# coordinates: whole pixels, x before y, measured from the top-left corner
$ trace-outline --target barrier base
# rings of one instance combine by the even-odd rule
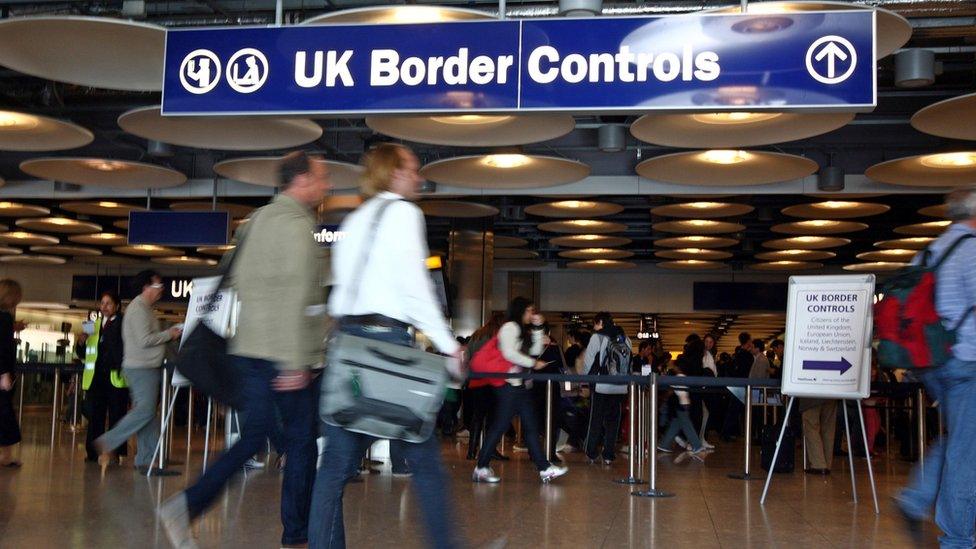
[[[753,480],[764,480],[760,477],[750,475],[752,474],[741,472],[737,472],[735,473],[731,473],[727,475],[728,478],[733,479],[750,481]]]
[[[644,491],[636,491],[632,492],[633,496],[641,497],[658,498],[665,498],[674,497],[674,493],[662,491],[662,490],[651,489]]]
[[[639,478],[630,477],[628,478],[618,479],[613,481],[614,483],[628,485],[639,485],[646,484],[646,482]]]

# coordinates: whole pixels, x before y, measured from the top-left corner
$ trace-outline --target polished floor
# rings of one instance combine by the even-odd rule
[[[726,474],[742,469],[742,444],[722,445],[702,462],[692,458],[675,463],[675,455],[659,458],[658,487],[676,494],[670,499],[649,499],[630,496],[632,488],[612,482],[628,473],[625,459],[611,467],[588,465],[579,453],[565,456],[571,472],[551,485],[542,485],[524,453],[495,469],[504,477],[500,485],[475,485],[468,480],[472,464],[464,459],[463,446],[445,441],[444,456],[450,474],[457,522],[469,547],[507,547],[678,547],[711,548],[771,547],[913,547],[889,499],[905,481],[909,464],[882,456],[874,458],[881,514],[873,512],[865,460],[855,460],[859,503],[853,503],[846,459],[835,460],[833,476],[823,478],[797,474],[775,476],[766,506],[759,505],[763,481],[730,480]],[[115,467],[102,479],[96,465],[84,463],[83,432],[74,434],[65,426],[59,427],[53,451],[50,446],[50,425],[43,414],[25,416],[25,442],[19,450],[23,468],[0,470],[0,546],[6,549],[168,547],[153,511],[158,503],[190,481],[200,470],[202,443],[198,436],[188,461],[186,451],[173,452],[181,477],[146,480],[128,467]],[[347,540],[350,547],[423,547],[423,534],[409,479],[395,478],[386,471],[348,486],[345,497]],[[277,548],[280,532],[277,512],[279,473],[259,470],[237,478],[196,530],[201,547]],[[937,546],[935,526],[926,531],[928,546]]]

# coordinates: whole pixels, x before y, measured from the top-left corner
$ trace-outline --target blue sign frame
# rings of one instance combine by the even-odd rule
[[[876,107],[875,33],[877,17],[873,9],[765,14],[691,14],[682,16],[476,21],[399,25],[343,25],[177,29],[167,30],[162,109],[163,115],[332,115],[549,112],[602,113],[753,111],[866,111]]]

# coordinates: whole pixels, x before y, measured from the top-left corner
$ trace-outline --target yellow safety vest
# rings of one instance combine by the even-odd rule
[[[83,374],[83,390],[89,390],[93,380],[95,372],[95,366],[97,359],[102,319],[95,320],[94,330],[87,340],[86,345],[85,368]],[[110,380],[113,387],[120,388],[126,388],[127,384],[124,376],[120,370],[110,370]]]

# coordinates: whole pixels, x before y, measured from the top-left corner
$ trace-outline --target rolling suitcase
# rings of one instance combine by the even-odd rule
[[[772,464],[778,438],[782,427],[782,423],[764,426],[761,432],[761,466],[764,471],[768,471]],[[777,462],[774,468],[774,473],[793,473],[795,466],[795,438],[791,428],[788,426],[784,434]]]

